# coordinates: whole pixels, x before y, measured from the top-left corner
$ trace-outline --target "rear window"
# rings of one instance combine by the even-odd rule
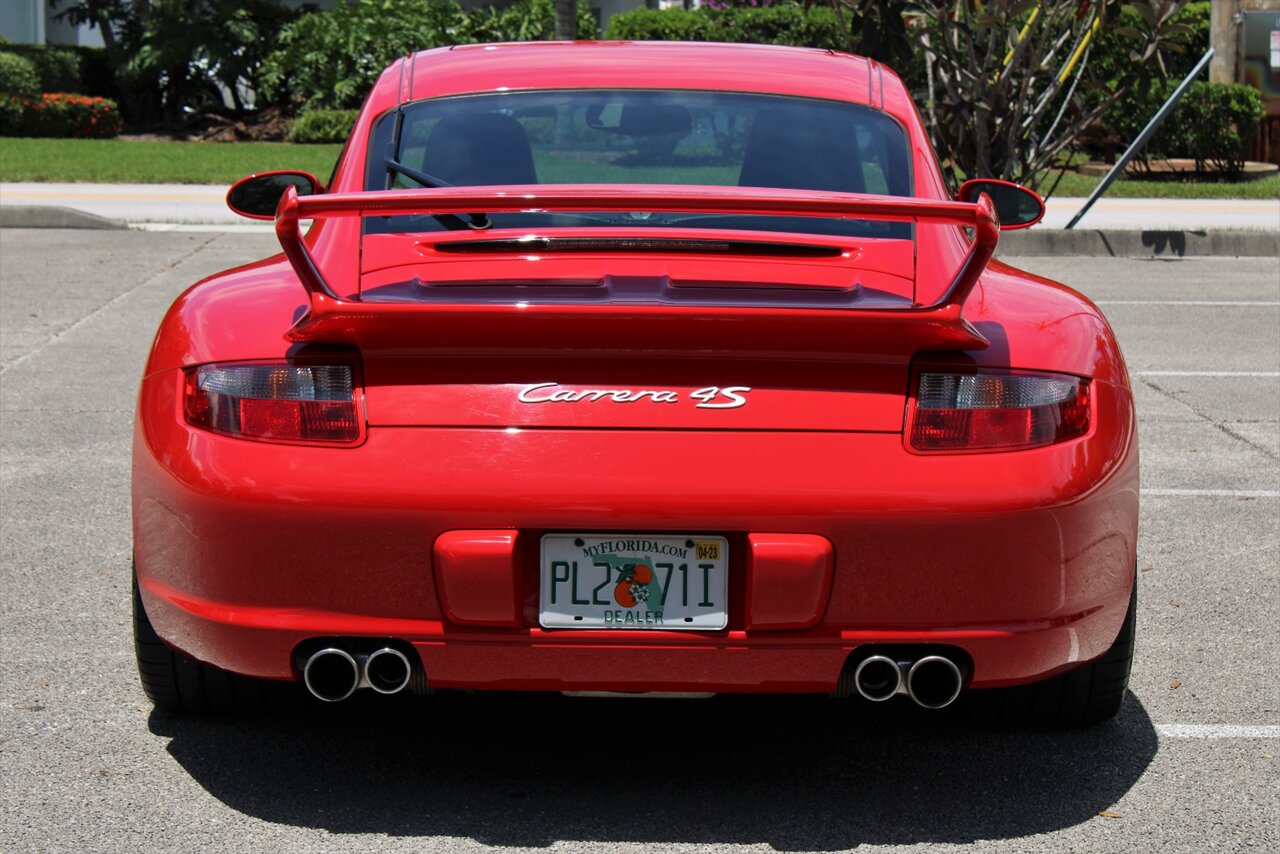
[[[664,90],[557,90],[551,91],[481,94],[416,102],[382,117],[374,127],[366,178],[367,190],[417,188],[422,184],[387,166],[390,159],[441,185],[468,186],[531,184],[686,184],[804,189],[911,196],[908,146],[902,128],[883,112],[854,104],[772,95]],[[910,238],[910,224],[856,220],[639,212],[492,214],[493,227],[628,226],[729,228],[838,235]],[[365,219],[368,233],[467,229],[466,217],[398,216]]]

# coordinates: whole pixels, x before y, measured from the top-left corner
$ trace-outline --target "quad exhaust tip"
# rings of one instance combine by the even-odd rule
[[[912,664],[907,674],[906,685],[909,696],[920,706],[927,709],[942,709],[954,702],[960,694],[963,681],[963,676],[958,666],[950,659],[943,656],[931,655],[922,658]]]
[[[312,695],[325,702],[334,703],[347,699],[358,689],[368,687],[380,694],[388,695],[398,693],[408,686],[413,675],[413,669],[408,657],[400,650],[390,647],[380,648],[369,654],[353,654],[339,647],[326,647],[312,654],[306,661],[302,669],[305,686]]]
[[[884,702],[901,691],[903,682],[902,670],[895,660],[882,655],[873,655],[860,662],[855,670],[854,679],[856,689],[863,698],[873,702]]]
[[[327,647],[316,652],[307,659],[303,669],[303,674],[305,685],[312,695],[325,702],[337,702],[347,699],[356,690],[361,680],[361,668],[355,658],[344,650],[334,647]]]
[[[370,654],[364,663],[365,680],[372,689],[381,694],[394,694],[404,689],[409,683],[412,670],[409,660],[403,653],[394,648],[384,647]]]
[[[960,694],[963,683],[963,674],[959,666],[949,658],[939,655],[929,655],[916,660],[898,660],[882,654],[876,654],[863,659],[854,670],[854,686],[861,697],[872,702],[884,702],[899,694],[906,694],[918,705],[927,709],[942,709],[954,702]]]

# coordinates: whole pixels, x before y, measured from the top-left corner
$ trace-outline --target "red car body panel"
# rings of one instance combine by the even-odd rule
[[[142,602],[160,637],[194,659],[249,676],[298,680],[298,647],[321,637],[394,638],[414,646],[429,683],[438,688],[539,690],[831,692],[854,651],[874,644],[946,646],[968,660],[968,688],[1030,683],[1097,658],[1113,643],[1130,602],[1136,549],[1138,486],[1135,416],[1123,358],[1099,309],[1067,287],[991,261],[951,315],[926,330],[903,311],[656,305],[375,304],[369,298],[423,270],[443,283],[495,279],[721,281],[833,288],[853,269],[885,293],[919,307],[940,300],[971,246],[957,226],[922,220],[914,243],[821,237],[842,251],[836,259],[707,257],[691,254],[442,255],[437,246],[458,233],[362,236],[359,216],[321,215],[303,240],[336,300],[316,292],[282,255],[195,284],[176,301],[159,328],[139,394],[134,450],[135,557]],[[895,75],[862,58],[786,48],[645,44],[472,46],[420,53],[390,67],[368,97],[329,192],[361,195],[373,121],[403,101],[500,90],[629,87],[765,92],[868,104],[893,116],[908,136],[917,199],[950,200],[914,107]],[[539,540],[547,532],[708,532],[729,541],[728,627],[722,631],[550,630],[539,626]],[[1028,451],[916,454],[905,437],[918,372],[928,366],[1046,371],[1088,378],[1092,411],[1085,435]],[[327,355],[356,364],[361,436],[356,447],[319,447],[247,440],[194,427],[183,416],[184,371],[200,364],[285,359]],[[684,402],[695,388],[750,387],[749,405],[720,409],[627,405],[593,399],[529,402],[551,388],[671,390]],[[814,242],[802,235],[771,235],[781,242]]]

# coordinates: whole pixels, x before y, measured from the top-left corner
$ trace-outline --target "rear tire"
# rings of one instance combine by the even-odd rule
[[[971,714],[981,721],[1012,725],[1029,724],[1052,727],[1071,727],[1098,724],[1115,716],[1121,708],[1127,688],[1135,647],[1137,585],[1135,581],[1127,613],[1116,640],[1104,655],[1089,664],[1040,682],[1011,688],[970,691],[967,700]]]
[[[135,573],[132,587],[134,639],[139,676],[144,692],[156,708],[177,715],[206,714],[259,714],[268,708],[271,690],[285,687],[238,675],[190,659],[172,650],[156,633],[145,611]]]

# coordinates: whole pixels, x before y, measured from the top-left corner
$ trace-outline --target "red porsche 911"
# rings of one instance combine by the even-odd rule
[[[1124,697],[1133,650],[1138,467],[1133,401],[1122,356],[1103,314],[1076,291],[992,260],[1000,229],[1032,225],[1044,212],[1039,196],[1012,183],[975,180],[950,193],[910,97],[895,74],[868,59],[821,50],[710,44],[536,43],[454,47],[407,56],[386,69],[368,97],[327,187],[305,172],[252,175],[230,189],[228,205],[247,216],[273,220],[283,254],[197,282],[175,302],[159,328],[140,389],[133,463],[136,646],[143,687],[158,708],[175,711],[233,710],[258,698],[270,680],[300,682],[319,700],[337,702],[362,689],[646,693],[814,693],[942,708],[962,697],[1009,720],[1079,725],[1114,716]]]

